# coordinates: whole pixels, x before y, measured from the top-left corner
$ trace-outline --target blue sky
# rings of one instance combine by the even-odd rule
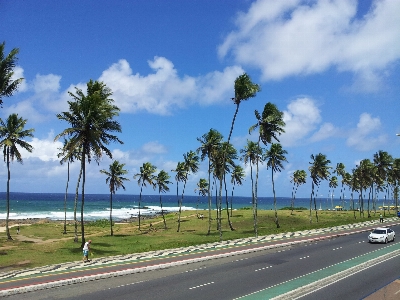
[[[196,138],[215,128],[227,138],[235,108],[232,100],[234,79],[246,71],[263,89],[254,99],[241,103],[231,141],[238,150],[243,148],[247,139],[256,140],[256,134],[249,135],[248,128],[256,122],[254,110],[262,111],[266,102],[273,102],[284,114],[286,133],[281,136],[281,143],[288,152],[286,168],[275,176],[277,196],[291,196],[290,174],[299,169],[308,170],[311,154],[325,153],[333,168],[341,161],[349,173],[361,159],[370,158],[379,150],[387,151],[394,157],[400,157],[399,121],[400,101],[399,77],[400,73],[400,1],[354,1],[349,0],[313,1],[290,0],[284,1],[263,0],[255,1],[219,0],[79,1],[10,1],[0,0],[0,40],[6,42],[6,53],[16,46],[21,50],[15,76],[25,78],[17,94],[4,100],[0,115],[4,120],[13,112],[29,120],[26,127],[35,129],[34,138],[28,141],[35,147],[32,153],[23,152],[24,165],[14,162],[11,167],[11,191],[64,193],[67,176],[66,165],[61,166],[57,157],[62,142],[54,142],[54,137],[68,125],[56,118],[56,114],[68,110],[67,101],[71,99],[67,92],[77,87],[83,89],[90,79],[103,81],[114,93],[112,97],[121,110],[118,120],[123,128],[119,137],[125,144],[110,144],[114,158],[126,164],[131,182],[126,183],[126,194],[138,194],[140,189],[133,177],[145,161],[169,172],[173,182],[175,174],[170,172],[189,150],[196,150],[200,145]],[[107,168],[112,161],[104,157],[98,165],[92,161],[87,170],[86,193],[108,193],[105,176],[98,171]],[[260,166],[259,196],[272,196],[270,169]],[[190,175],[185,194],[193,195],[199,178],[207,178],[207,164],[203,161],[199,173]],[[235,189],[236,195],[251,196],[249,166],[244,166],[248,175],[243,185]],[[78,162],[71,164],[70,192],[74,190],[79,168]],[[308,178],[307,184],[299,188],[297,197],[309,197],[312,183]],[[6,165],[2,163],[0,179],[4,184],[0,191],[6,191]],[[327,196],[329,188],[323,182],[318,193]],[[170,186],[172,195],[176,192],[175,184]],[[156,194],[148,187],[143,193]]]

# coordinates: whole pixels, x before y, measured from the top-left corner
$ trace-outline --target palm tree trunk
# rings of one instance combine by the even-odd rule
[[[233,184],[232,190],[230,204],[230,216],[233,217],[233,206],[232,208],[234,193],[234,186]]]
[[[81,247],[83,248],[85,243],[84,224],[84,200],[85,178],[85,150],[83,150],[82,155],[82,161],[81,165],[82,171],[82,179],[81,202]]]
[[[162,198],[161,193],[159,193],[160,201],[160,207],[163,220],[164,225],[164,229],[167,229],[166,221],[163,209]]]
[[[232,231],[236,230],[234,229],[230,219],[229,208],[228,195],[226,187],[226,182],[224,182],[225,190],[226,202],[226,209],[228,221],[229,226],[231,231]],[[224,181],[225,181],[225,175],[224,177]]]
[[[251,184],[252,190],[252,201],[253,219],[253,230],[255,231],[255,235],[257,235],[256,229],[256,225],[255,208],[255,198],[254,187],[254,183],[252,169],[252,164],[250,163]]]
[[[274,185],[274,175],[273,177],[274,173],[272,169],[272,186],[274,198],[274,203],[275,217],[275,221],[277,228],[280,228],[279,219],[278,221],[277,206],[276,197]]]
[[[69,176],[70,169],[69,162],[68,160],[67,167],[67,177],[66,190],[64,202],[64,229],[63,234],[67,234],[66,227],[66,221],[67,205],[67,196],[68,192],[69,178],[70,174]]]
[[[110,192],[110,235],[113,236],[113,230],[112,215],[112,211],[113,203],[112,194],[114,193]]]
[[[319,222],[318,213],[316,200],[316,196],[314,193],[314,206],[316,217],[316,222]],[[318,189],[316,194],[318,195]]]
[[[179,207],[178,220],[178,227],[177,232],[180,232],[180,226],[181,220],[180,222],[181,217],[181,213],[182,205],[185,189],[186,184],[187,180],[187,178],[185,178],[184,187],[183,186],[182,196],[179,203]]]
[[[13,240],[10,234],[9,223],[9,219],[10,201],[10,164],[9,151],[9,147],[7,147],[7,188],[7,194],[6,198],[7,205],[6,224],[6,229],[7,239],[9,240]]]
[[[218,227],[219,231],[220,242],[222,242],[222,179],[220,179],[219,193],[218,200],[218,207],[217,209],[219,213],[218,223]]]
[[[76,187],[75,197],[74,202],[74,242],[78,243],[78,237],[77,228],[78,224],[77,219],[77,207],[78,203],[79,187],[80,182],[82,174],[82,168],[80,168],[80,170]]]
[[[138,207],[138,226],[140,232],[141,229],[141,203],[142,193],[143,183],[142,181],[141,187],[139,200]]]
[[[314,183],[312,180],[312,191],[310,197],[310,204],[309,213],[310,225],[312,222],[312,201],[314,194]]]
[[[211,186],[210,182],[211,178],[211,166],[210,159],[208,159],[209,164],[208,169],[208,205],[209,215],[208,230],[207,235],[210,235],[211,231],[211,220],[212,222],[211,209],[212,204],[211,199]]]

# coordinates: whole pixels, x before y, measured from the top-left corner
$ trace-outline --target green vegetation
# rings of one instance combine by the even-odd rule
[[[115,223],[113,227],[114,236],[110,236],[110,227],[109,220],[100,220],[86,223],[85,232],[86,237],[91,239],[94,258],[182,247],[219,241],[220,237],[213,211],[212,230],[208,235],[208,221],[206,216],[202,219],[197,218],[193,211],[182,211],[181,217],[182,227],[180,232],[175,231],[178,218],[178,214],[167,214],[166,219],[168,229],[165,231],[162,216],[155,218],[142,220],[142,230],[139,231],[137,222],[131,223]],[[63,234],[63,222],[47,221],[41,221],[31,225],[21,225],[21,232],[12,240],[3,239],[0,245],[1,272],[14,269],[29,268],[52,264],[81,260],[82,251],[80,243],[74,242],[74,221],[70,221],[67,225],[67,234]],[[280,228],[276,228],[274,210],[258,210],[258,235],[265,235],[315,229],[355,223],[379,218],[379,214],[372,214],[371,218],[362,218],[354,219],[353,212],[349,211],[319,211],[320,218],[319,222],[309,223],[308,210],[296,208],[292,214],[290,209],[280,211]],[[251,209],[235,210],[230,219],[236,230],[231,231],[226,218],[222,219],[222,228],[224,240],[228,240],[254,236],[253,225],[253,213]]]

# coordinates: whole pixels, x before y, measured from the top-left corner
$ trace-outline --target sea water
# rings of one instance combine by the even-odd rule
[[[64,220],[65,214],[64,204],[65,198],[65,194],[61,193],[20,193],[12,192],[10,195],[10,219],[26,219],[47,218],[53,220]],[[110,194],[85,194],[84,211],[84,220],[108,219],[110,215]],[[114,220],[122,220],[137,217],[139,210],[139,195],[113,194],[113,200],[112,215]],[[159,195],[142,195],[140,205],[141,215],[155,215],[161,212]],[[184,195],[182,202],[182,210],[204,210],[208,209],[208,197],[188,195]],[[180,209],[178,201],[182,199],[182,195],[168,195],[162,194],[163,211],[168,212],[176,212]],[[229,209],[231,200],[233,209],[248,208],[252,207],[252,197],[233,196],[229,195],[228,197]],[[317,205],[317,209],[332,209],[337,205],[343,205],[339,199],[316,199]],[[258,209],[265,210],[269,210],[274,209],[274,197],[258,197]],[[75,194],[68,194],[66,205],[67,209],[66,218],[73,221]],[[6,193],[0,191],[0,219],[6,219]],[[276,197],[277,209],[291,206],[291,197]],[[294,205],[296,207],[301,207],[310,208],[310,198],[296,198]],[[79,195],[77,203],[77,218],[80,219],[81,203],[81,195]],[[216,209],[216,199],[215,195],[211,198],[212,204],[212,209]],[[223,195],[222,204],[222,208],[226,208],[226,197]],[[345,201],[345,209],[349,205],[349,201]],[[311,207],[314,208],[314,202]]]

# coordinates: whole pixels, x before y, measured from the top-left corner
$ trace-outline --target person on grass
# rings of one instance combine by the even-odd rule
[[[89,261],[88,257],[90,249],[90,245],[92,241],[90,239],[87,243],[86,241],[83,248],[83,262],[88,261]]]

